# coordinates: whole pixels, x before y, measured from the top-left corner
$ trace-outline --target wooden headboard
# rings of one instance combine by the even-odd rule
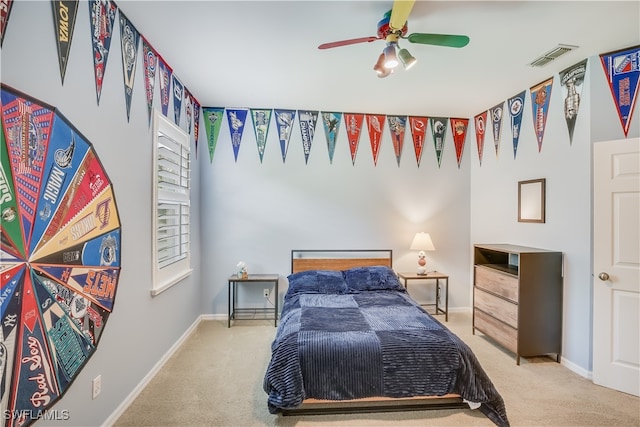
[[[291,272],[294,273],[310,270],[344,270],[355,267],[366,266],[383,266],[392,267],[392,250],[388,249],[376,249],[372,250],[291,250]]]

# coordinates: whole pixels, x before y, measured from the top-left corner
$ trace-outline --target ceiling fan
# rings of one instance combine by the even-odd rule
[[[417,61],[406,48],[400,48],[398,44],[400,39],[405,39],[412,43],[458,48],[466,46],[469,42],[469,37],[465,35],[414,33],[407,36],[407,20],[416,0],[395,0],[392,9],[385,14],[382,20],[377,23],[377,36],[364,37],[344,40],[321,44],[317,49],[327,49],[361,43],[385,40],[387,44],[373,68],[381,78],[386,77],[393,73],[394,68],[401,62],[405,70],[411,68]]]

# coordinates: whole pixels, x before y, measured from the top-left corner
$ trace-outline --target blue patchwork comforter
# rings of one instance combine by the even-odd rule
[[[422,309],[402,288],[395,285],[391,289],[355,290],[346,288],[346,292],[324,293],[320,290],[292,289],[291,284],[283,305],[281,321],[272,344],[272,357],[264,379],[264,389],[268,395],[268,408],[272,414],[284,409],[295,409],[307,398],[334,400],[345,400],[378,396],[391,397],[438,396],[450,393],[458,394],[467,401],[481,404],[480,409],[498,426],[509,426],[503,400],[483,370],[471,349],[454,334]]]

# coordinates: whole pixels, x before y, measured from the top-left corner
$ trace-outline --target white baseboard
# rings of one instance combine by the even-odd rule
[[[593,378],[592,371],[587,370],[566,359],[561,357],[561,364],[566,367],[566,368],[587,379],[592,380],[593,380]]]
[[[199,323],[203,320],[218,319],[226,319],[227,315],[200,315],[193,323],[173,345],[169,349],[125,399],[104,422],[103,426],[111,427],[133,402],[154,377],[162,368],[171,357],[186,340],[195,330]]]

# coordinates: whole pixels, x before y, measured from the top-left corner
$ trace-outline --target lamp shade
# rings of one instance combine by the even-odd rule
[[[398,51],[398,56],[405,70],[409,70],[417,62],[416,58],[411,55],[407,49],[403,48]]]
[[[432,240],[429,233],[424,232],[420,232],[415,235],[410,247],[411,250],[431,251],[435,250]]]

